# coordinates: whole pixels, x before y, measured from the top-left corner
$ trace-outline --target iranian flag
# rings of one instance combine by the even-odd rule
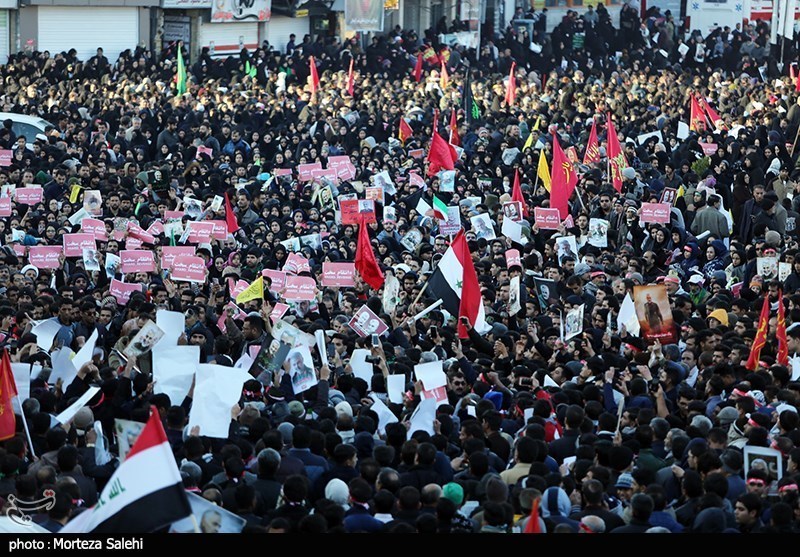
[[[458,317],[458,333],[460,338],[468,338],[467,330],[462,322],[461,318],[466,317],[473,328],[480,334],[484,334],[490,330],[490,326],[485,322],[485,312],[479,283],[463,228],[456,236],[448,249],[444,254],[436,269],[429,279],[428,289],[438,298],[442,300],[442,307],[449,313]]]
[[[61,533],[148,533],[189,516],[191,510],[174,457],[157,413],[152,413],[149,419],[125,460],[111,477],[94,507],[80,514],[62,528]]]
[[[447,205],[440,199],[434,194],[433,197],[433,216],[438,219],[442,221],[447,221]]]

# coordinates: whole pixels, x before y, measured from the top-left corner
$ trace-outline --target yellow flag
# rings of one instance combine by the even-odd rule
[[[544,151],[543,148],[540,152],[540,156],[537,170],[537,174],[542,183],[549,193],[551,186],[551,178],[546,157],[544,155]]]
[[[537,119],[530,133],[529,134],[523,147],[523,151],[529,149],[533,144],[533,132],[539,131],[540,121],[540,116],[537,116]]]
[[[74,184],[71,189],[69,200],[70,203],[76,203],[78,199],[78,196],[82,188],[79,184]]]
[[[537,119],[533,127],[532,131],[538,131],[540,126],[540,121],[541,117],[537,115]]]
[[[236,303],[244,303],[251,300],[258,299],[263,299],[263,276],[259,276],[256,280],[236,297]]]

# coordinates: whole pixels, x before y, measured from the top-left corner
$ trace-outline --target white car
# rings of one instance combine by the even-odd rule
[[[8,119],[13,121],[12,129],[16,136],[25,135],[27,143],[33,143],[37,134],[44,134],[46,129],[55,127],[53,124],[37,116],[32,116],[15,113],[0,112],[0,127]]]

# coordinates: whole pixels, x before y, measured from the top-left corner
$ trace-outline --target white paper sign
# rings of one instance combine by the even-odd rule
[[[48,380],[50,384],[55,384],[58,379],[62,379],[64,391],[69,386],[77,375],[77,370],[74,365],[71,358],[73,352],[67,347],[58,350],[51,353],[52,371]]]
[[[398,422],[397,418],[389,409],[375,394],[369,396],[374,401],[370,408],[372,410],[378,415],[379,422],[378,425],[378,431],[380,435],[384,434],[387,425]]]
[[[18,398],[15,397],[12,402],[15,413],[16,412],[22,413],[20,403],[25,401],[30,395],[31,365],[24,363],[11,363],[12,372],[16,385],[18,394]]]
[[[56,317],[40,322],[39,324],[32,328],[31,333],[37,336],[37,345],[44,350],[49,352],[52,346],[56,336],[62,326]]]
[[[189,421],[190,431],[194,426],[199,426],[201,436],[226,439],[228,435],[232,408],[240,399],[244,382],[252,377],[243,370],[211,364],[196,364],[196,378],[194,398]]]
[[[410,418],[410,426],[408,430],[408,439],[410,439],[413,433],[419,430],[426,431],[431,437],[435,433],[433,428],[437,406],[437,402],[434,398],[430,398],[421,401]]]
[[[163,310],[158,310],[156,314],[156,324],[164,333],[164,335],[159,343],[154,346],[154,351],[164,347],[176,344],[181,334],[185,332],[185,317],[182,312],[178,312]]]
[[[59,423],[64,424],[68,423],[77,413],[84,406],[94,397],[96,393],[100,391],[100,387],[92,386],[76,401],[70,406],[56,417],[56,419]]]
[[[98,331],[96,327],[93,332],[87,340],[84,345],[76,354],[72,359],[72,363],[76,370],[78,370],[85,364],[91,361],[92,356],[98,337]]]
[[[328,366],[329,364],[327,355],[325,333],[323,329],[319,329],[315,331],[315,335],[317,344],[317,348],[323,365]]]
[[[350,360],[350,364],[354,375],[359,378],[364,379],[370,386],[373,373],[373,365],[365,360],[371,353],[369,350],[361,348],[358,349],[354,349]]]
[[[405,374],[400,374],[398,375],[389,375],[387,378],[387,390],[390,402],[396,404],[402,404],[406,381]]]
[[[152,352],[154,388],[154,392],[167,394],[172,405],[180,405],[190,390],[196,367],[200,358],[200,346],[185,346],[172,345],[160,346],[160,347]]]
[[[622,304],[618,315],[617,324],[619,330],[623,324],[624,325],[628,333],[638,337],[640,330],[640,325],[636,314],[635,305],[630,294],[626,294]]]
[[[424,390],[432,390],[441,387],[446,386],[447,382],[446,376],[442,369],[442,362],[437,361],[414,365],[414,372],[417,379],[423,383]]]

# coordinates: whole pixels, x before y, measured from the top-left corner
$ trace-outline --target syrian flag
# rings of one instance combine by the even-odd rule
[[[61,533],[148,533],[191,515],[192,511],[172,451],[157,413],[153,413],[125,460],[114,473],[103,490],[97,504],[90,509],[80,514],[62,528]]]
[[[434,194],[433,197],[433,216],[438,219],[442,221],[447,221],[447,205],[440,199]]]
[[[466,239],[463,228],[456,236],[448,249],[444,254],[436,269],[430,278],[428,288],[437,298],[441,299],[443,308],[451,314],[459,316],[458,325],[458,333],[460,338],[468,338],[467,330],[461,322],[461,317],[466,317],[474,329],[480,334],[484,334],[490,330],[490,326],[486,323],[484,306],[477,276]]]

